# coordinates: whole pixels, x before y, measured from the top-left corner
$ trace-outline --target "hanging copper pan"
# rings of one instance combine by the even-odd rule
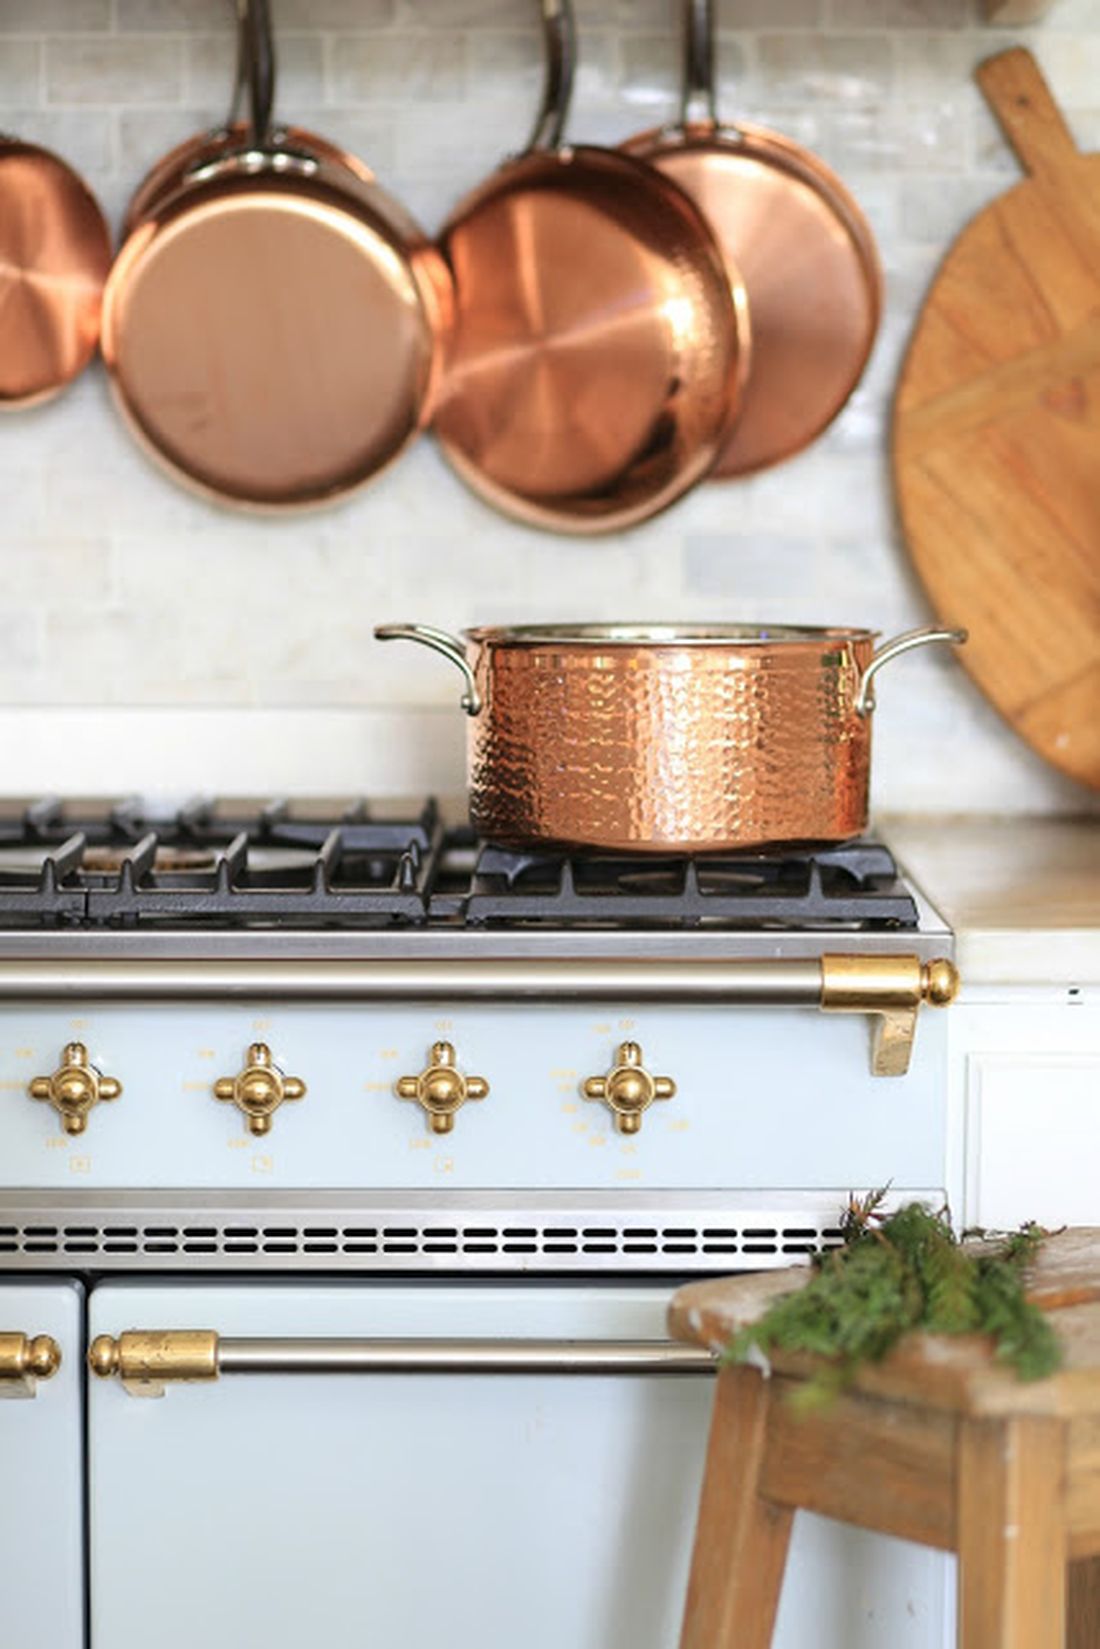
[[[183,185],[190,174],[249,146],[250,127],[243,115],[248,85],[250,41],[248,0],[234,0],[237,17],[237,64],[232,100],[227,118],[221,126],[190,136],[158,160],[137,187],[128,204],[123,221],[123,238],[129,236],[142,220],[154,213],[158,202]],[[279,127],[271,134],[275,145],[341,166],[366,183],[374,183],[374,174],[364,161],[329,140],[297,126]]]
[[[266,0],[246,0],[250,120],[246,142],[192,169],[177,187],[156,196],[152,209],[127,238],[111,273],[104,299],[103,352],[119,406],[139,441],[178,478],[209,495],[256,508],[310,505],[342,495],[371,479],[404,448],[429,417],[437,380],[440,341],[449,325],[449,282],[441,259],[408,213],[374,184],[308,147],[277,142],[271,125],[275,60]]]
[[[91,360],[99,338],[103,289],[111,263],[111,236],[100,207],[86,184],[62,159],[43,148],[14,139],[0,138],[0,408],[24,407],[51,397],[73,380]]]
[[[648,161],[687,192],[705,213],[732,267],[746,286],[753,330],[753,371],[740,419],[731,431],[713,473],[716,478],[740,475],[782,461],[815,440],[840,411],[862,375],[877,333],[882,303],[881,270],[871,231],[857,203],[832,171],[819,158],[784,136],[748,124],[720,125],[716,112],[712,0],[682,0],[685,44],[682,109],[678,124],[643,133],[624,144],[625,152]],[[702,104],[702,118],[692,117],[695,104]]]
[[[609,532],[634,525],[670,504],[710,471],[739,409],[748,350],[744,297],[698,209],[673,182],[628,155],[592,146],[560,146],[571,87],[575,36],[571,0],[541,0],[547,67],[543,104],[529,147],[462,202],[443,229],[439,243],[455,285],[455,330],[434,427],[445,453],[462,478],[497,508],[530,524],[572,533]]]

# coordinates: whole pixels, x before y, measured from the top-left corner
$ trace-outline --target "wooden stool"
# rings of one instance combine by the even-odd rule
[[[768,1375],[750,1365],[728,1365],[719,1373],[680,1649],[770,1649],[794,1511],[800,1508],[959,1555],[959,1645],[969,1649],[1100,1649],[1100,1231],[1077,1230],[1049,1239],[1029,1280],[1029,1293],[1050,1315],[1065,1349],[1064,1368],[1051,1379],[1027,1384],[993,1361],[986,1340],[909,1335],[884,1362],[861,1369],[852,1388],[822,1412],[798,1417],[787,1399],[817,1366],[812,1358],[777,1352]],[[675,1294],[668,1318],[673,1338],[719,1349],[743,1326],[759,1319],[775,1296],[801,1286],[808,1273],[800,1269],[691,1284]]]

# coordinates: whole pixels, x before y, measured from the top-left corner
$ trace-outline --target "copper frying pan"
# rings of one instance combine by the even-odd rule
[[[709,472],[722,449],[739,406],[747,355],[745,300],[699,210],[673,182],[630,156],[593,146],[560,146],[571,87],[575,36],[571,0],[541,0],[548,67],[542,109],[526,152],[505,164],[456,208],[438,240],[455,285],[455,329],[434,427],[445,453],[461,477],[492,505],[532,525],[579,534],[616,531],[642,521],[670,504]]]
[[[713,59],[713,9],[711,0],[683,0],[685,46],[683,98],[679,123],[635,136],[623,148],[676,181],[704,211],[728,259],[745,283],[753,327],[753,371],[739,421],[729,435],[713,474],[717,478],[741,475],[786,459],[813,441],[840,411],[862,375],[877,333],[882,303],[882,274],[871,231],[858,205],[835,174],[816,156],[784,136],[749,124],[722,125],[717,116]],[[703,119],[692,119],[692,104],[702,101]]]
[[[401,451],[429,417],[437,378],[438,342],[449,322],[449,284],[441,260],[408,213],[373,183],[306,147],[277,142],[270,122],[274,91],[274,51],[266,0],[245,0],[251,117],[246,142],[193,168],[177,186],[161,194],[125,241],[106,286],[102,347],[117,402],[138,440],[178,478],[206,494],[245,506],[279,508],[329,501],[367,482]]]
[[[90,361],[99,338],[103,287],[111,264],[111,235],[98,203],[82,179],[59,157],[39,146],[0,137],[0,408],[24,407],[51,397],[73,380]]]

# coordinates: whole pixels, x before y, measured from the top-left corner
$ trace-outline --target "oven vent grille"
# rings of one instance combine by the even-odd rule
[[[82,1269],[189,1269],[448,1270],[755,1269],[786,1265],[822,1246],[836,1246],[842,1241],[834,1206],[824,1219],[801,1218],[798,1224],[764,1220],[753,1211],[747,1220],[717,1217],[712,1211],[693,1221],[678,1210],[674,1220],[623,1218],[610,1214],[569,1221],[561,1216],[536,1221],[450,1220],[442,1217],[372,1220],[359,1210],[347,1220],[213,1220],[184,1223],[170,1219],[51,1223],[0,1223],[0,1268],[13,1266]]]

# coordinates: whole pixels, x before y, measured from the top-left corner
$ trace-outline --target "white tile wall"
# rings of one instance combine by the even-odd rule
[[[189,497],[147,466],[115,421],[98,370],[53,405],[5,419],[0,430],[0,706],[0,788],[376,785],[459,782],[462,735],[452,674],[428,656],[371,642],[376,620],[414,618],[454,627],[473,621],[567,617],[763,618],[903,628],[928,616],[896,534],[883,444],[889,395],[913,314],[944,246],[969,214],[1004,185],[1013,165],[968,76],[977,59],[1016,37],[980,26],[976,0],[723,0],[719,58],[725,110],[791,130],[840,168],[874,220],[887,270],[888,306],[880,343],[860,393],[815,451],[754,481],[701,490],[662,518],[620,540],[580,543],[536,534],[492,516],[453,479],[427,440],[364,494],[322,514],[271,521],[242,518]],[[273,0],[281,37],[280,111],[359,150],[428,226],[526,135],[540,76],[534,0]],[[86,172],[116,220],[131,187],[161,150],[221,114],[232,55],[230,0],[6,0],[0,6],[0,127],[52,144]],[[954,665],[920,656],[899,666],[880,694],[876,785],[887,807],[1076,808],[1093,800],[1042,767],[1002,726]],[[611,142],[670,113],[676,76],[675,0],[578,0],[583,49],[572,131]],[[1047,23],[1029,34],[1084,142],[1100,142],[1100,0],[1060,0]]]

